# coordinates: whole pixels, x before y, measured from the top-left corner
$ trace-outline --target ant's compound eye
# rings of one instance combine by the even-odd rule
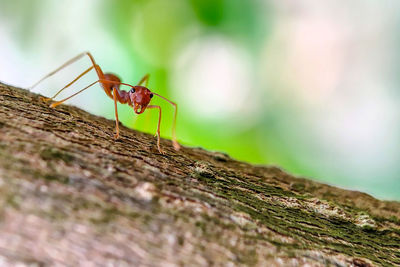
[[[135,93],[135,88],[133,88],[129,91],[132,93]]]
[[[154,97],[153,96],[153,94],[150,94],[150,98]]]

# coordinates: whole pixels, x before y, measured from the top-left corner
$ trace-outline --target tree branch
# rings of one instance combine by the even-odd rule
[[[0,84],[0,257],[3,264],[32,263],[47,265],[62,264],[74,266],[91,262],[100,265],[188,265],[304,265],[367,266],[400,265],[400,204],[396,202],[380,201],[364,193],[349,191],[291,176],[279,168],[255,166],[234,160],[224,154],[210,152],[197,148],[184,147],[177,153],[168,139],[160,141],[165,155],[158,154],[155,137],[121,126],[120,139],[113,140],[114,122],[88,113],[69,105],[61,105],[54,109],[39,100],[39,96],[22,89]]]

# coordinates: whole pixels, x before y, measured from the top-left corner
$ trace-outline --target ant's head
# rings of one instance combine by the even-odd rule
[[[139,114],[143,113],[150,102],[151,98],[153,97],[153,93],[147,88],[143,86],[134,86],[129,92],[129,96],[134,109],[135,114]]]

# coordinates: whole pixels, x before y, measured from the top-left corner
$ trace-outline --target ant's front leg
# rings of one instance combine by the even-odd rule
[[[155,96],[156,95],[161,98],[165,100],[172,105],[173,105],[174,109],[174,114],[172,128],[172,141],[174,149],[177,151],[180,149],[180,146],[176,139],[176,127],[177,109],[177,104],[160,95],[156,93],[152,92]]]
[[[113,89],[113,95],[115,111],[116,125],[116,132],[114,136],[115,139],[118,139],[119,137],[119,123],[117,107],[117,90],[114,86]]]
[[[157,129],[156,135],[157,137],[157,147],[160,153],[163,154],[165,153],[161,150],[160,145],[160,130],[161,116],[162,112],[161,111],[161,107],[157,105],[150,105],[146,107],[149,109],[154,108],[160,109],[159,110],[159,117]]]

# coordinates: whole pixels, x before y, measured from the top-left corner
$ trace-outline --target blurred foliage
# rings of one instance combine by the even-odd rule
[[[146,1],[131,1],[123,0],[116,4],[112,1],[106,1],[102,11],[102,17],[108,18],[103,21],[104,25],[127,53],[129,57],[131,65],[129,69],[134,69],[134,74],[124,76],[133,81],[139,80],[144,71],[151,73],[150,88],[156,88],[158,92],[170,98],[171,73],[173,66],[173,57],[183,45],[178,42],[187,41],[185,34],[192,34],[191,29],[195,28],[200,32],[195,35],[220,34],[233,39],[246,46],[254,57],[260,52],[254,48],[260,48],[260,42],[264,36],[265,27],[261,23],[261,16],[265,16],[265,13],[260,13],[259,1],[222,0],[212,1],[208,0],[202,1],[197,0],[185,1],[164,1],[160,0]],[[259,163],[265,162],[265,153],[261,153],[257,141],[252,137],[260,131],[256,128],[247,129],[234,135],[227,134],[220,122],[215,123],[204,121],[194,121],[191,114],[179,112],[178,133],[186,133],[182,139],[192,145],[202,146],[210,149],[227,151],[235,157]],[[155,127],[156,118],[154,113],[149,124],[149,118],[143,119],[138,119],[132,127],[147,131]],[[171,109],[160,101],[159,102],[167,111],[163,117],[162,127],[166,129],[170,128]],[[169,135],[163,130],[164,135]]]

